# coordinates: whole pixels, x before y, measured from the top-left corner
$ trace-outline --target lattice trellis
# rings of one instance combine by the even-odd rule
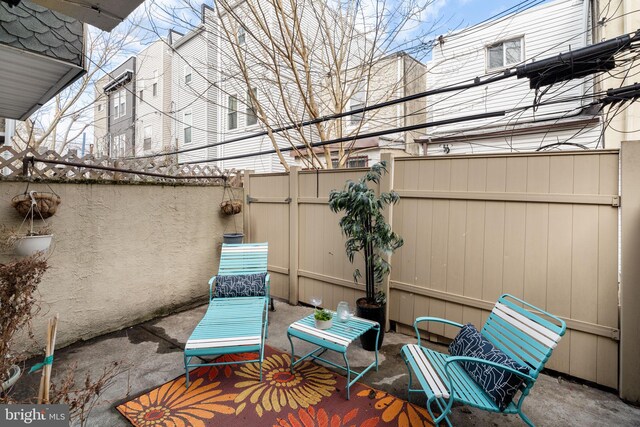
[[[151,159],[115,159],[107,157],[98,157],[91,155],[80,157],[73,151],[63,156],[53,151],[39,153],[31,149],[21,151],[10,147],[0,147],[0,178],[23,178],[23,159],[27,156],[33,156],[39,159],[83,164],[83,166],[50,164],[40,162],[36,162],[34,167],[30,168],[31,177],[53,180],[70,181],[103,180],[129,182],[151,182],[166,183],[181,182],[220,185],[224,184],[225,176],[230,186],[242,186],[242,177],[240,172],[234,169],[222,171],[215,165],[180,165],[161,158]],[[99,166],[165,175],[175,177],[177,179],[145,175],[131,172],[110,171],[90,168],[93,166]]]

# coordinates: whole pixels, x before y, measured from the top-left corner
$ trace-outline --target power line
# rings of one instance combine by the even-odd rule
[[[409,131],[417,129],[421,129],[427,127],[446,124],[500,116],[504,116],[507,111],[497,111],[499,112],[483,113],[467,117],[442,120],[437,122],[423,123],[373,132],[364,134],[357,137],[359,139],[376,137],[392,133]],[[310,147],[304,144],[295,146],[279,148],[279,152],[287,152],[297,150],[303,150],[307,148],[312,148],[351,141],[355,138],[353,136],[349,136],[310,144]],[[211,159],[183,162],[183,164],[191,164],[204,163],[214,161],[221,161],[252,157],[277,153],[277,150],[272,149],[253,153],[230,156],[215,159]]]
[[[482,81],[477,76],[472,83],[434,89],[372,105],[339,113],[329,115],[325,115],[318,118],[284,126],[279,128],[261,131],[219,142],[157,154],[136,157],[139,158],[147,158],[161,156],[178,154],[224,145],[249,139],[264,136],[270,133],[279,133],[288,130],[295,129],[327,121],[341,118],[395,105],[433,95],[443,93],[462,90],[482,85],[488,84],[514,76],[516,74],[511,70],[505,70],[504,74]],[[304,144],[302,148],[308,148]],[[353,139],[350,137],[345,140]]]
[[[371,138],[399,132],[404,132],[436,126],[495,117],[501,117],[507,114],[507,113],[535,107],[532,105],[524,107],[508,110],[504,110],[460,117],[431,122],[412,125],[367,133],[358,136],[358,139]],[[274,149],[251,153],[235,155],[219,158],[184,162],[184,164],[193,164],[204,163],[214,161],[222,161],[273,154],[278,152]],[[349,136],[330,140],[312,144],[310,148],[318,147],[350,141],[355,137]],[[305,145],[300,145],[288,147],[280,148],[280,152],[285,152],[309,148]],[[640,97],[640,89],[631,90],[625,87],[627,96],[631,96],[635,91],[635,98]],[[547,105],[568,102],[568,100],[557,100],[546,103],[542,103],[537,105]],[[603,101],[593,101],[590,105],[597,105]]]
[[[437,93],[427,91],[421,94],[413,95],[416,98],[410,98],[406,97],[381,104],[377,107],[375,105],[328,116],[324,116],[313,120],[305,121],[282,127],[271,131],[271,132],[276,133],[305,126],[322,122],[355,114],[360,114],[376,108],[380,108],[424,96]],[[270,131],[262,131],[256,133],[247,135],[242,137],[233,138],[225,141],[177,150],[150,155],[136,157],[138,158],[146,158],[163,156],[195,151],[252,138],[268,135]],[[479,85],[475,83],[467,85],[452,88],[446,91],[458,91]],[[496,77],[496,80],[511,77],[504,75]],[[185,123],[174,117],[170,118],[179,123]],[[484,82],[480,82],[480,84],[487,84],[492,82],[490,79]],[[169,115],[162,111],[158,110],[162,114]],[[306,144],[303,148],[308,148]],[[208,132],[208,130],[199,129]],[[138,95],[134,94],[135,98]],[[223,160],[221,159],[213,159],[216,160]]]

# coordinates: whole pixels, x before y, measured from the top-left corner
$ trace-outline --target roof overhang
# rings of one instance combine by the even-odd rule
[[[4,45],[0,45],[0,92],[0,116],[20,120],[25,120],[48,101],[86,72],[83,68],[72,63],[66,62]]]
[[[33,2],[50,9],[64,14],[96,27],[105,31],[110,31],[121,22],[143,2],[143,0],[42,0],[30,0]]]
[[[128,83],[132,80],[133,76],[133,70],[127,69],[119,75],[113,79],[106,85],[105,85],[103,89],[104,93],[109,93]]]

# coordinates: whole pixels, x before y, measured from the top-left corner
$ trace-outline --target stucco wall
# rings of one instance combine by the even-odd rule
[[[218,207],[222,197],[222,187],[86,184],[51,184],[53,190],[61,196],[62,202],[57,214],[48,220],[53,229],[55,245],[49,259],[50,268],[39,288],[43,305],[42,313],[33,324],[38,341],[42,343],[47,318],[59,313],[58,347],[132,325],[204,298],[208,292],[207,281],[217,270],[222,232],[242,231],[242,218],[223,218]],[[26,183],[0,182],[0,224],[19,227],[22,220],[10,204],[12,196],[24,192]],[[7,262],[13,255],[5,252],[0,254],[0,262]],[[32,184],[31,189],[49,191],[45,184]]]

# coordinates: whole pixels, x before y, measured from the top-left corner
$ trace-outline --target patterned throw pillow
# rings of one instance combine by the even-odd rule
[[[266,273],[260,273],[256,274],[232,275],[221,276],[217,276],[214,291],[214,298],[245,297],[262,296],[266,296]]]
[[[523,382],[522,378],[512,373],[487,365],[469,362],[460,363],[469,375],[493,400],[502,412],[511,401]],[[449,347],[449,351],[452,356],[465,356],[479,358],[500,364],[514,369],[525,374],[529,374],[531,370],[521,365],[495,346],[477,331],[471,323],[463,326]]]

